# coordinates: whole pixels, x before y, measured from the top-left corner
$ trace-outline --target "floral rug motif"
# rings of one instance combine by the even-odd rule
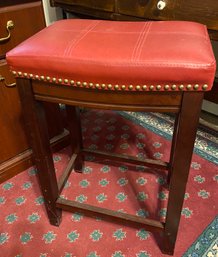
[[[0,256],[5,257],[164,257],[158,245],[161,241],[161,237],[146,231],[143,227],[135,228],[108,222],[98,217],[90,218],[79,212],[71,213],[63,212],[62,224],[58,227],[51,226],[46,215],[43,197],[37,183],[36,169],[33,167],[0,185]],[[64,188],[61,197],[136,215],[164,221],[166,214],[166,209],[168,198],[168,192],[165,186],[166,174],[143,172],[150,169],[143,166],[137,166],[97,159],[93,162],[93,156],[87,156],[82,174],[73,171]],[[217,243],[213,243],[217,234],[217,219],[213,222],[217,214],[217,200],[218,168],[215,162],[206,160],[194,153],[192,161],[184,202],[174,257],[212,257],[216,256]],[[141,157],[146,157],[168,161],[171,141],[157,133],[125,118],[118,112],[93,110],[82,113],[82,125],[84,144],[86,148],[102,150]],[[67,148],[53,154],[57,177],[62,173],[69,159],[69,149]]]
[[[184,257],[217,257],[218,255],[218,215],[213,221],[203,232],[200,236],[191,246],[188,250],[183,256]]]
[[[119,112],[119,114],[141,126],[148,129],[157,134],[169,140],[172,138],[173,133],[174,117],[171,116],[164,113],[152,113],[132,112]],[[214,162],[216,164],[218,164],[218,135],[214,132],[213,134],[201,129],[198,129],[195,143],[195,147],[194,152],[207,160]]]

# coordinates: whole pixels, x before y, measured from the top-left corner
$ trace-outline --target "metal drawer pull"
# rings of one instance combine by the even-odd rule
[[[163,10],[165,8],[166,4],[166,2],[162,0],[160,1],[158,1],[157,6],[157,7],[159,10]]]
[[[10,31],[10,30],[14,28],[14,22],[12,20],[8,20],[10,21],[7,21],[6,29],[8,32],[8,36],[1,38],[0,37],[0,42],[3,42],[8,40],[8,38],[9,40],[11,36]]]
[[[0,82],[3,82],[6,87],[15,87],[16,85],[16,83],[7,84],[5,80],[5,78],[0,75]]]

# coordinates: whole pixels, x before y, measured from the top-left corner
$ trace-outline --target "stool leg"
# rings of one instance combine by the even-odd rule
[[[16,80],[21,102],[24,118],[26,133],[33,151],[33,154],[36,167],[38,171],[38,177],[41,190],[45,200],[45,205],[48,216],[51,224],[58,226],[61,220],[61,210],[56,207],[56,201],[59,195],[57,182],[50,144],[49,139],[46,121],[43,107],[42,103],[35,100],[33,94],[32,90],[31,81],[26,79],[18,79]]]
[[[167,185],[169,186],[172,173],[172,163],[174,163],[174,158],[176,146],[178,132],[179,124],[179,120],[180,116],[179,113],[177,113],[175,118],[173,134],[172,143],[171,148],[170,159],[169,163],[170,165],[167,178]]]
[[[70,137],[72,152],[78,154],[78,155],[75,162],[74,169],[75,171],[80,172],[82,171],[84,161],[83,160],[83,156],[81,153],[82,147],[83,149],[82,138],[82,134],[80,118],[80,112],[79,108],[75,106],[71,106],[67,105],[66,108],[67,119],[69,132],[70,132]]]
[[[175,138],[176,141],[174,145],[174,154],[172,159],[171,168],[171,179],[170,183],[168,204],[167,211],[166,221],[164,231],[164,237],[162,249],[163,252],[169,254],[173,255],[178,230],[184,198],[188,177],[192,155],[196,134],[201,107],[203,96],[202,92],[194,93],[196,92],[184,92],[181,107],[179,115],[179,121],[177,130],[177,134]]]

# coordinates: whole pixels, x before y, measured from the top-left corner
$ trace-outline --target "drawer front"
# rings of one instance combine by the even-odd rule
[[[153,8],[155,4],[155,1],[143,0],[135,0],[137,1],[132,0],[128,0],[122,1],[124,0],[118,0],[117,2],[117,6],[116,8],[118,13],[122,15],[134,16],[136,17],[143,18],[147,18],[151,15]]]
[[[5,161],[17,156],[29,148],[25,133],[24,125],[18,91],[16,86],[14,87],[5,87],[4,82],[7,84],[11,84],[15,82],[14,76],[12,74],[9,70],[9,68],[5,60],[0,60],[0,78],[4,77],[5,81],[0,83],[0,101],[1,105],[0,112],[0,130],[1,134],[0,139],[0,164]],[[62,133],[63,131],[63,124],[61,115],[60,110],[58,105],[51,104],[49,103],[45,103],[45,112],[48,124],[48,131],[51,138]]]
[[[218,7],[217,0],[182,0],[184,1],[178,0],[165,0],[161,1],[157,0],[128,0],[122,1],[124,0],[117,0],[117,9],[120,14],[133,16],[141,18],[159,20],[181,20],[194,21],[202,23],[206,25],[210,29],[218,30]],[[164,3],[165,6],[161,5],[161,2]],[[158,9],[158,4],[161,6]]]
[[[58,6],[62,5],[75,6],[76,9],[80,7],[86,8],[88,9],[92,9],[109,12],[114,12],[114,6],[115,0],[109,0],[105,1],[101,0],[64,0],[52,0],[53,4]],[[72,7],[69,9],[73,10]]]
[[[40,1],[36,2],[23,4],[13,6],[0,8],[0,57],[4,57],[5,53],[26,39],[40,30],[45,27],[45,23],[42,10],[42,5]],[[14,28],[9,29],[10,33],[10,38],[6,39],[9,35],[7,29],[7,25],[8,21],[13,21]]]
[[[3,82],[0,82],[0,100],[1,104],[0,113],[0,129],[1,133],[0,140],[0,163],[1,163],[22,152],[28,148],[27,141],[24,132],[21,115],[21,108],[18,93],[16,87],[8,88],[4,86]],[[15,82],[14,79],[9,71],[8,67],[5,60],[0,60],[0,76],[5,78],[5,80],[8,84]]]

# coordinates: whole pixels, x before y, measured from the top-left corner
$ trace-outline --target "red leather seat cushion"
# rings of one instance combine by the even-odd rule
[[[92,83],[119,85],[160,85],[159,91],[164,89],[164,85],[195,84],[203,85],[208,84],[207,90],[210,89],[214,78],[215,68],[215,61],[205,25],[189,22],[176,21],[152,22],[126,22],[91,20],[72,19],[59,21],[41,31],[12,50],[7,55],[7,60],[10,66],[11,70],[35,75],[51,77],[71,80]]]

